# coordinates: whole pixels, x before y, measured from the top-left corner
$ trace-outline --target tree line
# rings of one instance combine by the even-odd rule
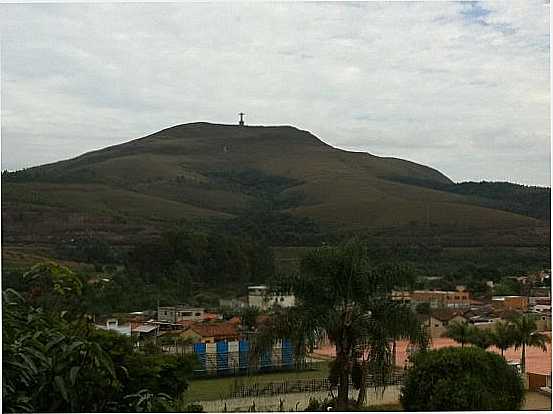
[[[487,207],[508,211],[518,214],[524,215],[546,221],[550,221],[551,215],[550,203],[551,195],[551,191],[550,187],[529,186],[504,182],[497,182],[483,181],[479,182],[443,183],[412,177],[389,177],[389,179],[411,185],[414,185],[467,196],[471,198],[474,202]]]

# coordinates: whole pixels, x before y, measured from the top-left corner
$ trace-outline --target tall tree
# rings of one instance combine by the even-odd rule
[[[486,349],[493,345],[493,341],[490,330],[485,329],[478,329],[473,324],[470,328],[470,334],[468,338],[468,343],[483,349]]]
[[[452,339],[457,342],[460,343],[462,348],[463,348],[465,344],[469,342],[471,335],[473,335],[473,331],[474,327],[466,322],[459,322],[455,321],[447,325],[447,329],[444,335],[445,336]]]
[[[494,327],[490,333],[492,344],[498,348],[501,352],[501,356],[503,356],[505,351],[509,348],[514,345],[514,342],[512,325],[506,322],[497,322]]]
[[[515,349],[522,348],[521,361],[521,369],[522,373],[525,373],[526,363],[526,347],[537,347],[541,349],[545,352],[547,351],[547,343],[551,343],[551,339],[548,336],[538,332],[535,320],[531,315],[523,315],[518,318],[513,320],[512,324],[513,330],[513,337]]]
[[[396,352],[396,342],[401,339],[407,339],[412,343],[416,345],[419,350],[427,350],[429,343],[429,338],[423,325],[419,320],[416,313],[409,306],[395,302],[386,297],[374,300],[371,307],[370,316],[365,323],[361,323],[358,333],[361,339],[358,349],[358,359],[356,363],[360,373],[354,383],[359,389],[357,404],[359,408],[364,406],[366,398],[367,380],[371,372],[376,383],[385,384],[397,363]]]
[[[283,310],[273,316],[272,320],[257,338],[258,344],[265,344],[270,339],[290,337],[297,349],[305,349],[308,344],[314,342],[318,334],[324,332],[335,346],[336,358],[334,365],[338,386],[337,409],[343,411],[348,409],[349,383],[352,371],[363,342],[370,344],[369,351],[373,353],[371,359],[371,366],[389,367],[391,363],[390,352],[390,342],[393,337],[392,333],[384,328],[373,316],[373,312],[383,303],[390,303],[386,300],[394,288],[409,287],[413,282],[413,274],[401,266],[385,266],[373,267],[369,261],[365,246],[357,240],[351,240],[336,247],[327,247],[314,250],[305,256],[301,262],[299,274],[281,279],[276,290],[293,292],[296,298],[297,306]]]

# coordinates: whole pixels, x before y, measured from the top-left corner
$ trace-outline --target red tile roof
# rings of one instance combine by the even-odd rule
[[[176,322],[176,324],[181,325],[185,328],[187,328],[191,326],[194,322],[195,321],[189,320],[180,320]]]
[[[227,322],[232,324],[235,325],[240,325],[241,321],[240,317],[236,316],[233,317]]]
[[[206,324],[193,324],[188,328],[195,332],[202,337],[238,337],[238,333],[235,325],[228,323],[208,323]]]
[[[210,313],[205,313],[203,317],[201,318],[204,320],[214,320],[219,319],[219,315],[218,314]]]

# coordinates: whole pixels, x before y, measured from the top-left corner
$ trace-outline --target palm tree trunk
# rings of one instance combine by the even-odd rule
[[[392,355],[393,367],[397,366],[396,365],[396,353],[397,355],[396,348],[396,338],[393,339],[392,350]]]
[[[349,392],[349,373],[348,360],[347,355],[346,348],[342,342],[343,341],[337,341],[336,346],[336,362],[339,367],[338,396],[337,394],[337,411],[347,411],[348,406]]]
[[[360,381],[360,385],[359,392],[357,400],[357,407],[361,407],[365,404],[366,398],[366,388],[367,386],[366,381],[368,373],[368,364],[364,363],[363,362],[362,369],[362,376]]]
[[[526,345],[524,342],[522,345],[521,368],[521,371],[523,375],[525,372],[525,351]]]
[[[343,367],[340,373],[340,378],[338,386],[337,407],[337,411],[348,411],[349,387],[349,374],[347,368]]]

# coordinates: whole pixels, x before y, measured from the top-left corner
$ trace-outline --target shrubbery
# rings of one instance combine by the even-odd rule
[[[484,351],[476,347],[465,348],[445,348],[417,354],[413,360],[413,365],[409,370],[401,390],[400,402],[406,411],[458,411],[481,410],[519,410],[524,398],[524,388],[522,380],[518,373],[508,365],[504,358],[494,353]]]

